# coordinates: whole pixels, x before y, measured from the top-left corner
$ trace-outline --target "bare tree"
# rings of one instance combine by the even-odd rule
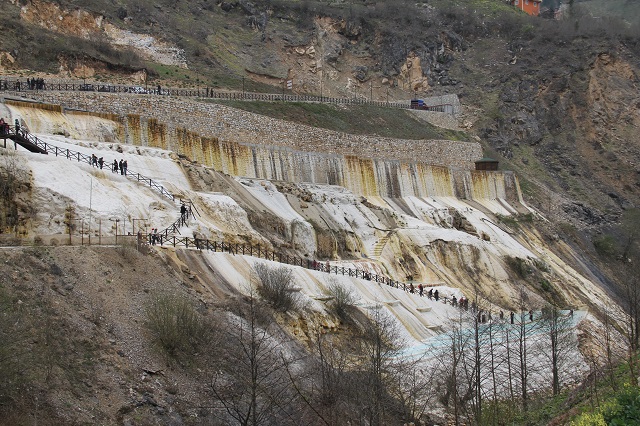
[[[617,328],[616,318],[621,316],[615,313],[620,311],[620,307],[607,306],[601,309],[602,317],[602,328],[601,333],[594,333],[593,339],[599,343],[600,348],[604,348],[604,360],[600,363],[605,365],[605,371],[609,379],[610,386],[616,391],[618,381],[615,376],[615,367],[621,360],[625,358],[625,351],[624,344],[620,341],[624,341]]]
[[[17,233],[20,220],[20,215],[18,209],[18,205],[15,201],[16,196],[24,189],[28,188],[30,184],[30,180],[28,170],[19,157],[14,152],[8,151],[0,153],[0,232],[7,230]]]
[[[361,361],[359,366],[361,370],[361,395],[366,397],[360,399],[363,413],[363,419],[370,425],[380,425],[387,424],[393,419],[395,414],[402,411],[400,405],[389,393],[389,388],[398,371],[397,359],[402,345],[396,324],[388,314],[384,311],[382,306],[378,305],[370,311],[370,323],[365,325],[359,340],[359,352],[361,356]]]
[[[399,401],[404,409],[403,421],[418,421],[425,413],[428,407],[433,404],[436,394],[434,385],[436,373],[433,368],[423,368],[424,360],[428,357],[428,353],[421,354],[423,355],[410,358],[399,358],[396,368],[396,373],[392,379],[390,390],[391,394]]]
[[[460,311],[458,317],[452,320],[452,328],[446,335],[447,345],[442,347],[441,353],[436,357],[440,363],[438,369],[441,375],[438,386],[440,393],[440,402],[446,407],[452,407],[455,424],[457,426],[461,424],[463,417],[469,417],[468,410],[466,406],[472,396],[475,387],[473,379],[476,370],[473,365],[470,370],[467,358],[474,358],[474,337],[473,326],[477,310],[473,308],[469,313]]]
[[[629,378],[632,385],[637,385],[638,369],[638,352],[640,348],[640,280],[639,276],[640,254],[640,241],[639,236],[640,214],[640,210],[633,210],[625,213],[623,228],[625,232],[625,237],[620,260],[622,268],[620,268],[622,279],[622,305],[625,311],[623,318],[624,332],[627,341],[628,347]]]
[[[572,338],[573,322],[571,316],[562,313],[558,307],[553,305],[547,305],[542,311],[541,328],[548,338],[548,350],[543,351],[550,363],[552,378],[552,394],[557,396],[560,392],[560,378],[563,368],[567,362],[567,358],[572,347],[577,345]]]
[[[352,398],[350,379],[354,367],[352,357],[344,351],[345,345],[340,342],[340,337],[317,329],[311,347],[311,355],[306,359],[305,371],[295,374],[289,370],[290,379],[295,390],[303,402],[311,411],[315,415],[317,422],[328,426],[341,423],[348,419],[356,420],[353,415],[358,409]]]
[[[636,271],[627,270],[625,274],[626,278],[623,284],[624,304],[624,312],[622,320],[624,328],[624,334],[628,345],[627,358],[629,366],[629,374],[630,384],[637,385],[638,369],[637,362],[637,356],[639,348],[640,306],[640,282]]]
[[[512,334],[515,339],[514,347],[516,358],[517,356],[515,367],[511,369],[517,376],[521,402],[523,411],[528,411],[530,381],[530,356],[529,352],[531,344],[529,339],[534,330],[535,325],[532,320],[533,313],[528,305],[529,299],[523,286],[520,290],[519,301],[519,313],[512,329]]]
[[[292,357],[283,352],[282,336],[274,326],[266,311],[255,296],[255,291],[252,287],[245,302],[235,305],[236,314],[228,313],[223,339],[220,345],[225,350],[215,360],[214,369],[209,387],[214,397],[215,406],[223,410],[215,413],[226,422],[246,426],[268,424],[297,424],[294,417],[296,396],[286,371],[291,371]]]

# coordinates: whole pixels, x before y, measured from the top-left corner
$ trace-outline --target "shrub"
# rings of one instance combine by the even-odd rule
[[[152,340],[171,357],[178,358],[194,354],[206,339],[206,332],[207,328],[204,320],[196,311],[189,301],[178,296],[170,295],[162,295],[148,303],[145,309],[145,324],[152,335]]]
[[[540,285],[543,291],[544,291],[548,292],[552,290],[552,287],[550,282],[546,279],[541,279],[540,281]]]
[[[618,394],[616,403],[604,411],[603,416],[605,423],[612,426],[622,426],[634,424],[638,424],[640,421],[640,389],[637,387],[627,386]]]
[[[616,252],[616,243],[614,237],[610,235],[606,235],[599,238],[593,240],[593,244],[596,251],[600,256],[607,257],[611,257],[615,256]]]
[[[529,266],[525,260],[521,258],[511,256],[507,256],[506,261],[507,265],[521,278],[526,278],[531,272]]]
[[[601,413],[585,413],[571,423],[571,426],[607,426]]]
[[[351,290],[339,284],[335,279],[335,277],[329,277],[329,285],[328,292],[333,298],[331,303],[331,307],[335,313],[340,319],[344,320],[348,318],[348,310],[356,303],[356,298]]]
[[[259,281],[258,292],[275,310],[285,312],[301,308],[301,302],[299,293],[294,288],[292,271],[285,267],[270,268],[265,264],[261,263],[254,266],[255,273]]]

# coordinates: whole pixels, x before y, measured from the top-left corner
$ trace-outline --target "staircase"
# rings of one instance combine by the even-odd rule
[[[6,139],[11,139],[17,144],[32,152],[55,155],[57,157],[62,156],[68,159],[93,165],[91,156],[80,152],[68,149],[64,149],[41,140],[23,129],[17,130],[11,125],[7,132],[0,134],[0,139],[4,139],[6,149]],[[127,168],[125,176],[139,182],[143,182],[161,195],[169,199],[173,202],[176,202],[176,197],[158,183],[147,177],[131,170]]]
[[[0,139],[4,139],[4,146],[6,149],[6,140],[9,139],[31,152],[38,153],[55,155],[57,157],[61,156],[68,159],[93,165],[91,156],[80,152],[68,149],[64,149],[41,140],[24,129],[16,130],[14,126],[9,126],[4,133],[0,133]],[[191,217],[195,217],[196,210],[191,200],[180,199],[179,201],[187,207],[187,212],[179,217],[174,223],[156,234],[164,239],[168,238],[175,233],[179,234],[179,228],[186,225],[186,221]],[[125,175],[128,178],[144,184],[175,203],[177,198],[161,185],[150,178],[133,171],[127,168]]]
[[[25,131],[12,131],[9,127],[8,132],[0,133],[0,138],[4,139],[4,148],[6,148],[6,140],[9,139],[13,140],[15,144],[19,145],[31,152],[47,154],[47,150],[34,141],[35,136],[31,135]]]
[[[383,237],[378,240],[373,249],[373,257],[375,260],[379,260],[382,254],[383,250],[385,246],[389,240],[392,232],[387,232]]]

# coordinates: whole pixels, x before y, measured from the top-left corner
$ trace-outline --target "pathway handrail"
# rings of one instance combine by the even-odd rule
[[[126,93],[141,95],[178,96],[230,100],[244,100],[296,102],[313,102],[337,104],[369,105],[389,108],[410,109],[410,101],[381,101],[363,97],[337,98],[333,97],[304,94],[278,93],[264,93],[241,91],[221,91],[208,87],[186,88],[161,87],[155,86],[145,86],[142,91],[133,91],[134,87],[142,87],[135,84],[127,85],[72,79],[49,79],[37,88],[31,88],[24,82],[27,80],[14,77],[0,76],[0,91],[30,92],[49,91],[74,91],[93,92]],[[452,104],[431,105],[424,109],[434,111],[456,114],[456,107]]]
[[[30,142],[46,151],[48,154],[52,154],[56,156],[63,156],[69,159],[74,159],[80,162],[85,162],[90,165],[93,165],[92,156],[66,148],[64,149],[52,144],[43,141],[34,135],[23,129],[19,129],[19,134]],[[139,182],[145,182],[149,187],[157,192],[161,195],[175,202],[175,196],[160,184],[141,174],[128,169],[124,175],[129,178],[137,180]],[[10,126],[10,131],[13,130],[13,134],[17,134],[14,126]],[[110,168],[110,164],[107,163],[107,167]]]
[[[176,223],[165,230],[156,234],[147,234],[147,239],[154,246],[153,235],[162,237],[156,242],[161,245],[167,244],[174,247],[181,246],[216,252],[225,252],[252,256],[287,264],[327,273],[364,279],[407,291],[409,287],[404,283],[397,281],[385,276],[354,268],[349,268],[315,260],[281,253],[259,245],[240,243],[235,243],[183,236],[177,236],[167,232],[182,221],[181,217]]]

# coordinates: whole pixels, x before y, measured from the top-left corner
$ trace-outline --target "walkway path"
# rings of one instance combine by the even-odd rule
[[[258,93],[242,91],[222,91],[207,87],[197,88],[146,87],[115,84],[100,82],[88,82],[84,80],[50,79],[35,88],[31,88],[20,78],[5,76],[0,78],[0,92],[7,91],[22,93],[27,93],[31,91],[72,91],[118,93],[126,93],[146,96],[150,95],[194,97],[225,100],[301,102],[362,105],[369,105],[381,107],[404,109],[411,109],[411,101],[375,101],[371,98],[360,97],[346,98],[338,98],[323,96],[283,93]],[[422,98],[424,105],[420,110],[458,114],[461,108],[457,95],[442,95]]]
[[[188,220],[197,213],[191,200],[185,199],[179,199],[180,203],[185,206],[179,218],[172,224],[163,230],[147,234],[144,239],[151,244],[182,246],[186,248],[192,248],[253,256],[328,273],[353,277],[391,286],[414,294],[414,287],[410,284],[394,280],[386,276],[376,274],[363,270],[335,265],[331,265],[329,261],[323,262],[311,259],[292,256],[250,244],[232,243],[180,236],[180,228],[186,225]],[[14,127],[10,126],[0,135],[0,139],[5,140],[9,139],[33,152],[53,155],[95,166],[95,157],[74,150],[64,149],[41,140],[24,129],[16,131]],[[176,203],[176,197],[158,183],[149,178],[127,168],[124,173],[126,177],[143,183],[170,200]],[[388,236],[381,238],[386,243]],[[447,298],[442,298],[443,303],[447,303]],[[416,296],[421,296],[416,292]]]

